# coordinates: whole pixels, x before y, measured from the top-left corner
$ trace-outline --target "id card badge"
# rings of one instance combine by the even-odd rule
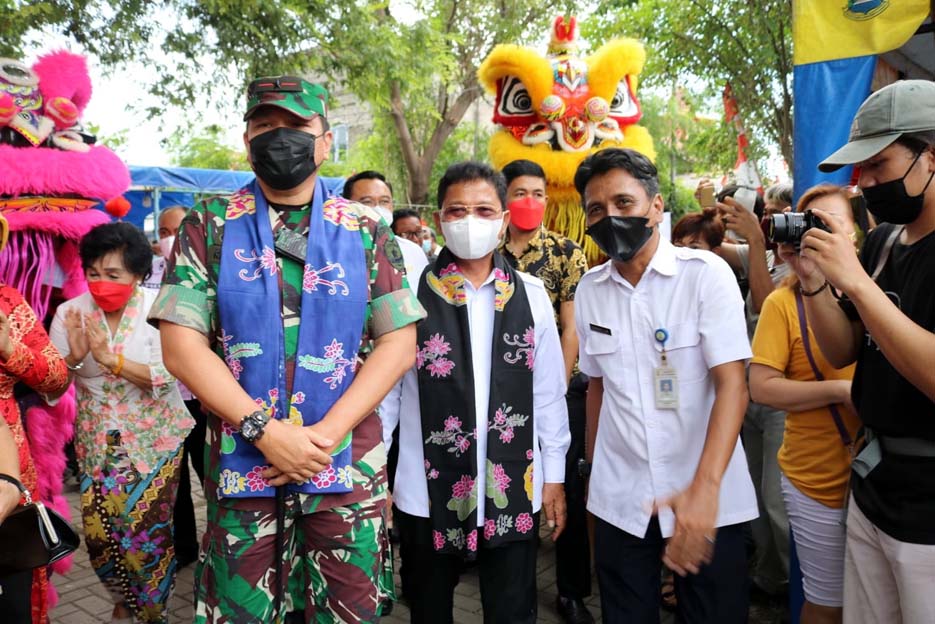
[[[656,409],[678,409],[679,405],[678,394],[678,382],[676,370],[670,366],[664,364],[654,369],[654,380],[655,402]]]
[[[662,327],[654,331],[654,339],[662,346],[660,366],[654,368],[654,385],[655,405],[656,409],[678,409],[678,383],[676,370],[668,364],[665,345],[669,337],[668,331]]]

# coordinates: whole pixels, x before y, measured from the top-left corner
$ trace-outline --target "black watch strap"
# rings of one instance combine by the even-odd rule
[[[0,481],[4,481],[13,484],[21,493],[26,501],[27,504],[31,503],[32,499],[29,491],[20,481],[13,477],[7,474],[0,473]]]

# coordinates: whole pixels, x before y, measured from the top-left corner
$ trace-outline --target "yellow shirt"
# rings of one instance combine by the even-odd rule
[[[829,507],[838,508],[843,506],[850,467],[849,453],[843,443],[829,408],[823,407],[801,412],[789,412],[786,417],[783,443],[778,454],[779,465],[786,476],[799,490],[811,498]],[[806,355],[801,335],[794,293],[790,287],[782,287],[772,292],[764,302],[754,337],[752,348],[754,356],[750,362],[768,366],[783,373],[787,379],[799,381],[816,381],[815,377]],[[816,364],[826,380],[850,380],[854,374],[854,365],[839,370],[832,367],[823,356],[810,327],[808,330],[812,354]],[[859,419],[849,410],[839,406],[838,410],[853,440],[859,426]]]

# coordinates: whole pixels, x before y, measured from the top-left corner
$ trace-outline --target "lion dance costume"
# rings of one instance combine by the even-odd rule
[[[545,216],[546,227],[580,243],[592,265],[601,253],[591,240],[585,236],[585,219],[573,181],[577,167],[588,155],[602,149],[619,147],[635,149],[653,159],[655,154],[651,137],[646,129],[637,125],[642,113],[637,96],[637,78],[646,59],[642,44],[630,39],[611,40],[587,57],[578,56],[576,19],[559,17],[554,22],[547,56],[528,48],[510,44],[497,45],[480,66],[478,76],[485,88],[495,94],[493,121],[501,127],[490,140],[490,160],[499,170],[514,160],[524,159],[536,162],[545,170],[549,200]]]
[[[131,182],[127,166],[108,148],[94,144],[96,139],[84,131],[79,120],[91,96],[91,84],[85,58],[62,50],[41,57],[32,67],[13,59],[0,59],[0,211],[10,224],[9,246],[0,254],[0,281],[17,289],[42,321],[50,311],[56,289],[60,287],[62,300],[75,297],[87,289],[77,249],[79,239],[94,226],[111,220],[107,214],[95,208],[101,200],[117,200],[108,204],[108,211],[118,214],[130,206],[121,196]],[[69,390],[55,406],[49,406],[36,396],[20,400],[31,407],[25,410],[26,438],[19,446],[22,475],[33,493],[67,517],[70,509],[62,494],[62,479],[65,465],[64,446],[72,436],[75,413],[74,390]],[[35,572],[32,595],[33,622],[45,623],[55,596],[43,568]],[[52,566],[55,572],[64,572],[70,564],[68,558]]]

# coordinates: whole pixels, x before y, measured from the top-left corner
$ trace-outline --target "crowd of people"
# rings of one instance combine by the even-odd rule
[[[20,504],[19,484],[36,487],[13,386],[23,381],[53,405],[74,385],[77,404],[75,435],[84,540],[92,566],[114,601],[112,622],[165,622],[178,568],[197,561],[195,622],[375,622],[405,599],[414,623],[454,622],[454,589],[469,566],[478,573],[485,623],[530,624],[538,619],[537,557],[540,535],[556,541],[557,612],[565,623],[588,624],[593,566],[605,623],[658,622],[661,605],[686,622],[746,623],[752,589],[784,596],[794,548],[804,590],[801,623],[930,622],[935,603],[935,419],[935,83],[902,80],[871,95],[857,113],[849,142],[822,163],[823,170],[856,164],[856,187],[815,186],[794,201],[791,185],[773,185],[748,205],[737,185],[724,186],[713,203],[675,222],[669,241],[660,228],[665,211],[656,168],[646,156],[629,149],[603,148],[584,159],[574,177],[589,234],[608,261],[590,268],[578,244],[544,227],[548,188],[544,171],[532,161],[514,161],[500,171],[480,162],[455,163],[442,175],[432,216],[394,207],[392,185],[379,171],[363,171],[347,179],[341,197],[330,197],[316,172],[331,150],[326,89],[303,80],[277,77],[255,80],[248,89],[244,139],[256,179],[235,193],[162,212],[155,244],[125,221],[96,226],[82,239],[79,252],[89,291],[58,306],[48,333],[16,289],[0,286],[0,522]],[[29,622],[31,573],[0,579],[4,621]],[[190,491],[189,460],[206,494],[207,532],[197,537]],[[398,551],[401,588],[394,587],[393,551]],[[703,179],[697,197],[714,191]]]

